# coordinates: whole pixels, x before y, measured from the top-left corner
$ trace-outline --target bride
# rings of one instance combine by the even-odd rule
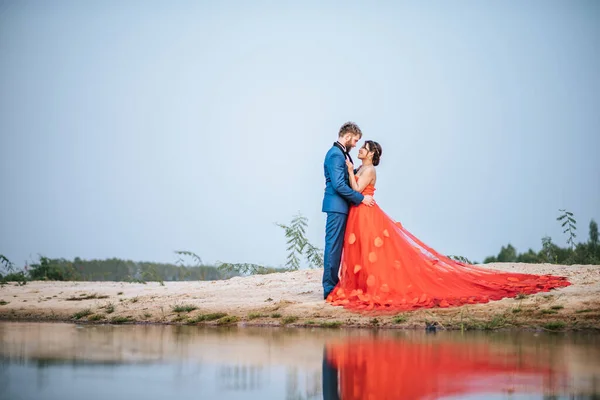
[[[350,208],[345,234],[340,274],[340,281],[327,298],[328,303],[358,310],[411,310],[420,308],[447,307],[479,303],[525,294],[535,293],[571,285],[564,277],[535,275],[503,272],[458,262],[438,253],[423,243],[400,224],[389,217],[376,205],[369,207],[362,204]],[[375,167],[379,164],[383,149],[378,143],[368,140],[359,150],[358,157],[363,164],[355,172],[351,163],[347,162],[351,188],[365,195],[374,195],[377,176]]]

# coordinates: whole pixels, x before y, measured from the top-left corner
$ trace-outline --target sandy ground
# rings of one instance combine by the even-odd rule
[[[107,323],[130,322],[172,324],[213,324],[315,326],[325,326],[332,323],[344,326],[371,326],[397,328],[423,328],[427,322],[438,322],[440,329],[500,329],[509,328],[559,330],[582,329],[600,330],[600,266],[505,263],[497,263],[484,266],[505,271],[566,276],[573,285],[568,287],[519,299],[506,299],[486,304],[444,309],[429,309],[402,313],[402,317],[378,314],[360,314],[327,304],[322,300],[321,269],[233,278],[225,281],[166,282],[164,286],[154,282],[145,284],[116,282],[30,282],[23,286],[11,283],[0,288],[0,320],[35,320]],[[192,311],[175,312],[175,306],[196,306]],[[225,313],[226,317],[205,317],[212,313]],[[77,318],[76,313],[89,314]]]

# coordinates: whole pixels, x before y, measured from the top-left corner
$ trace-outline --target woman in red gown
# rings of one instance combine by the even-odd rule
[[[350,208],[346,227],[339,283],[326,299],[330,303],[358,310],[380,310],[401,311],[421,308],[444,307],[481,303],[524,294],[535,293],[571,285],[564,277],[501,272],[459,262],[438,253],[423,243],[400,224],[389,217],[376,205],[370,207],[361,205]],[[371,195],[375,193],[376,170],[382,151],[381,146],[375,141],[366,141],[357,157],[363,162],[355,175],[352,165],[348,163],[351,185],[354,190]]]

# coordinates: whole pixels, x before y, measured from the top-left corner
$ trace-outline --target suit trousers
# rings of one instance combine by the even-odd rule
[[[337,284],[339,280],[338,276],[340,265],[347,218],[347,214],[334,212],[327,212],[326,232],[325,239],[323,282],[324,294],[325,299]]]

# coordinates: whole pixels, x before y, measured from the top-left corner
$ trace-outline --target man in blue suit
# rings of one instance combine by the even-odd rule
[[[372,196],[364,196],[350,187],[348,170],[346,164],[346,160],[353,162],[348,152],[355,147],[362,136],[361,130],[355,123],[347,122],[339,130],[338,140],[326,154],[324,162],[324,171],[326,183],[322,209],[327,215],[325,244],[323,284],[325,300],[339,281],[338,276],[348,213],[350,204],[359,205],[361,202],[371,207],[374,203]]]

